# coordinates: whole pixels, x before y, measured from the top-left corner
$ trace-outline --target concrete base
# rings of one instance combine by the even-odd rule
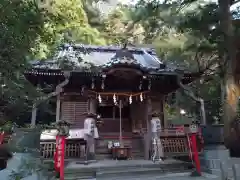
[[[190,176],[193,177],[198,177],[202,176],[202,174],[195,170],[196,171],[191,172]]]
[[[98,161],[96,160],[84,160],[82,161],[77,161],[76,164],[80,164],[89,165],[91,163],[96,163]]]
[[[212,174],[219,175],[221,175],[221,163],[224,164],[228,165],[230,158],[229,152],[228,149],[224,148],[226,147],[222,145],[213,145],[209,146],[206,146],[202,155],[200,158],[200,159],[202,170]]]
[[[87,155],[87,160],[95,160],[96,158],[95,157],[95,153],[89,152]]]

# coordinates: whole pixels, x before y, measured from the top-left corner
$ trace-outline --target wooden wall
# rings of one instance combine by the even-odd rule
[[[81,115],[84,113],[88,112],[89,105],[88,104],[88,100],[79,96],[66,95],[61,97],[61,114],[60,119],[65,120],[71,123],[72,123],[72,127],[83,128],[84,124],[85,115]]]
[[[120,122],[118,118],[115,119],[111,118],[106,118],[104,119],[104,118],[102,119],[104,123],[103,126],[99,127],[99,132],[102,133],[113,133],[118,132],[116,133],[120,132]],[[122,130],[123,134],[125,132],[132,132],[131,125],[131,119],[124,118],[126,119],[122,119]]]
[[[132,119],[132,131],[135,132],[139,132],[139,130],[143,129],[141,128],[146,129],[147,127],[147,103],[145,102],[137,102],[139,103],[135,103],[131,105],[130,110],[130,116],[131,114],[130,118]]]
[[[85,115],[81,115],[84,113],[88,112],[90,107],[88,100],[79,95],[78,96],[70,95],[65,95],[61,97],[61,114],[60,119],[62,119],[67,121],[73,124],[72,126],[75,127],[82,128],[84,123]],[[146,129],[147,127],[148,111],[148,105],[147,101],[143,101],[145,102],[137,102],[130,105],[130,113],[128,118],[126,118],[126,117],[122,119],[122,131],[127,133],[132,132],[139,132],[140,129]],[[99,128],[99,132],[102,133],[108,133],[119,132],[120,125],[119,120],[119,118],[103,118],[104,125]],[[163,126],[164,124],[163,101],[158,99],[152,99],[151,102],[151,111],[155,111],[162,112],[161,116],[162,124]]]

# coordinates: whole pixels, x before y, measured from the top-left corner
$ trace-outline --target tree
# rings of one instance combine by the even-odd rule
[[[1,88],[0,86],[1,100],[1,112],[5,112],[6,108],[15,104],[28,102],[31,97],[32,96],[28,94],[31,92],[35,93],[36,92],[32,86],[24,79],[23,74],[26,66],[27,60],[27,56],[31,54],[33,49],[39,45],[38,39],[44,35],[44,24],[46,20],[44,16],[45,12],[40,10],[35,2],[30,0],[19,0],[15,1],[9,0],[2,0],[0,3],[0,9],[1,13],[0,22],[0,27],[1,31],[0,38],[0,59],[1,63],[0,66],[0,80]]]
[[[40,4],[39,7],[44,10],[48,12],[48,21],[46,22],[44,27],[49,36],[48,35],[48,40],[46,45],[46,37],[42,37],[39,42],[42,42],[40,48],[44,46],[45,50],[41,50],[37,49],[37,53],[42,51],[47,52],[38,58],[45,59],[49,57],[49,54],[54,53],[59,45],[63,43],[76,43],[99,44],[105,44],[104,38],[101,37],[100,33],[97,28],[92,26],[91,24],[93,20],[89,17],[96,15],[98,11],[93,15],[89,9],[93,10],[92,3],[89,1],[83,0],[85,1],[71,0],[70,1],[64,0],[54,0],[50,1],[45,1],[49,3]]]
[[[202,57],[195,65],[200,63],[204,65],[204,69],[201,70],[207,83],[214,74],[221,83],[221,101],[224,106],[224,114],[223,118],[225,126],[225,142],[227,147],[234,148],[234,144],[239,144],[236,139],[240,140],[239,126],[233,127],[231,124],[237,125],[231,122],[236,120],[236,111],[240,93],[238,69],[239,65],[236,58],[236,42],[234,42],[234,38],[239,36],[239,23],[233,23],[232,18],[232,14],[230,11],[230,6],[237,1],[227,0],[219,0],[218,4],[196,4],[200,1],[193,0],[175,1],[166,1],[162,4],[158,1],[153,1],[149,2],[142,0],[137,6],[138,11],[140,11],[139,16],[136,21],[139,21],[146,25],[143,27],[150,27],[150,29],[145,28],[145,32],[152,35],[151,39],[158,37],[155,43],[160,51],[160,55],[169,56],[169,55],[173,58],[179,57],[180,61],[189,63],[191,59],[196,59],[199,55]],[[164,28],[173,30],[170,34],[165,32]],[[235,131],[232,135],[230,132],[231,129]],[[167,14],[168,11],[170,13],[165,17],[163,16]],[[212,57],[209,59],[206,57]]]
[[[102,28],[101,29],[102,33],[106,40],[108,44],[116,44],[121,45],[127,42],[131,43],[132,44],[141,44],[143,43],[144,35],[144,30],[141,24],[139,23],[134,23],[133,19],[134,11],[132,13],[132,11],[131,7],[126,6],[122,5],[119,5],[116,9],[109,14],[104,20],[104,23]]]
[[[40,1],[28,0],[18,0],[14,1],[2,0],[0,4],[1,15],[0,20],[1,26],[0,24],[1,33],[0,37],[1,43],[0,58],[1,62],[0,67],[1,99],[0,110],[6,117],[15,119],[30,110],[30,107],[33,101],[38,97],[42,95],[42,89],[34,87],[27,81],[25,79],[23,73],[29,66],[29,61],[37,59],[43,59],[51,58],[52,55],[56,53],[57,47],[62,43],[76,43],[99,44],[105,44],[105,40],[101,35],[97,28],[93,27],[89,23],[88,15],[82,1],[74,0],[67,1],[65,0]],[[44,91],[49,91],[49,86]],[[14,113],[12,113],[15,108]]]
[[[218,0],[219,6],[219,12],[221,16],[220,22],[222,33],[223,38],[225,42],[223,46],[225,47],[225,53],[224,51],[226,66],[226,72],[224,78],[225,78],[226,92],[225,114],[224,118],[225,130],[224,129],[225,137],[225,143],[227,147],[231,148],[236,150],[236,146],[234,145],[239,144],[239,136],[240,138],[239,129],[239,123],[236,127],[236,124],[232,121],[236,121],[237,109],[240,93],[239,78],[237,69],[240,64],[238,63],[237,65],[236,52],[236,48],[234,40],[234,33],[232,21],[232,16],[230,11],[230,7],[234,1],[230,0],[222,1],[224,0]],[[231,124],[235,124],[235,127],[231,126]],[[231,133],[232,130],[234,130],[234,133]],[[238,151],[240,147],[237,147]]]

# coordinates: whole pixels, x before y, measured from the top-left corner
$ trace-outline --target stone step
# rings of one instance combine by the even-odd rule
[[[162,168],[127,168],[127,171],[126,169],[112,170],[96,171],[88,172],[82,173],[84,172],[71,174],[65,174],[65,180],[81,180],[85,179],[86,180],[99,179],[103,179],[107,178],[112,179],[116,179],[120,177],[124,179],[128,179],[128,177],[137,177],[139,178],[143,176],[143,177],[150,176],[162,176],[171,173],[177,173],[190,172],[191,170],[185,167],[180,167],[182,168],[174,168],[170,169]]]
[[[112,158],[111,154],[96,154],[96,160],[101,160],[112,159]]]
[[[64,176],[65,180],[75,180],[90,179],[96,178],[96,170],[94,169],[86,169],[83,171],[74,170],[72,171],[65,171],[65,172]]]
[[[219,177],[215,175],[203,173],[201,177],[191,177],[190,172],[182,172],[180,173],[168,173],[159,175],[153,175],[149,174],[137,175],[124,177],[118,176],[120,177],[115,177],[114,180],[141,180],[139,179],[146,180],[194,180],[211,180],[209,179],[215,180],[219,180]],[[113,180],[112,177],[105,177],[103,178],[97,178],[97,180]],[[93,179],[92,179],[91,180],[95,180]],[[89,180],[91,179],[87,179]]]
[[[65,173],[66,180],[73,180],[97,178],[105,178],[103,177],[115,179],[117,177],[124,177],[137,176],[146,174],[153,175],[160,175],[168,173],[187,172],[191,171],[190,170],[189,166],[190,167],[189,163],[179,162],[174,161],[165,163],[145,163],[134,164],[129,161],[129,165],[127,161],[123,161],[121,162],[117,160],[115,165],[106,165],[99,167],[93,164],[91,167],[87,165],[85,166],[79,166],[77,169],[76,167],[72,168],[66,168]],[[139,160],[135,160],[135,162],[137,161]],[[143,161],[138,161],[141,162]]]
[[[146,175],[152,175],[150,176],[157,175],[162,175],[170,172],[172,173],[187,172],[191,171],[189,169],[181,167],[182,168],[176,168],[168,169],[160,168],[154,167],[156,168],[135,168],[127,169],[126,171],[126,168],[121,170],[107,171],[101,171],[96,173],[96,177],[99,178],[110,178],[115,179],[118,177],[122,177],[120,178],[126,177],[127,180],[127,177],[137,176]]]

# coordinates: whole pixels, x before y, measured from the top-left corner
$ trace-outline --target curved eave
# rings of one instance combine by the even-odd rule
[[[42,76],[44,77],[49,76],[62,77],[64,76],[64,71],[60,69],[30,69],[32,70],[27,70],[25,71],[25,75],[32,76],[37,76],[41,77]],[[155,79],[162,79],[163,76],[176,76],[179,74],[175,71],[170,71],[163,70],[161,71],[156,72],[152,71],[144,74],[148,76],[148,78]],[[184,84],[188,84],[201,77],[201,73],[197,72],[198,73],[185,72],[183,76],[183,82]],[[71,71],[71,73],[78,74],[82,76],[89,77],[93,76],[98,77],[102,76],[103,73],[101,72],[82,71],[81,71]]]
[[[147,68],[142,66],[143,65],[138,64],[134,64],[122,63],[116,63],[118,64],[113,64],[109,66],[103,66],[102,68],[102,72],[104,72],[104,73],[109,71],[113,69],[124,68],[135,70],[141,71],[143,73],[147,73],[148,71],[148,69]]]
[[[64,71],[63,71],[60,69],[46,69],[38,68],[34,68],[32,69],[27,70],[23,73],[26,75],[26,74],[30,75],[34,75],[35,76],[37,75],[42,76],[40,75],[47,76],[62,76],[64,75]]]

